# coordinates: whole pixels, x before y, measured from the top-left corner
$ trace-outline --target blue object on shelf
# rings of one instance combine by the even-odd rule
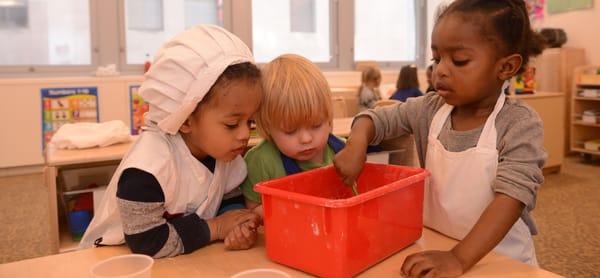
[[[80,210],[76,211],[72,211],[68,213],[68,222],[71,234],[74,239],[78,240],[82,237],[91,221],[92,216],[90,211],[84,210]]]

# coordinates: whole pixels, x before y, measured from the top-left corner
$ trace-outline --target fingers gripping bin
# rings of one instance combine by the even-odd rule
[[[313,170],[257,184],[254,189],[262,194],[267,256],[274,261],[323,277],[349,277],[357,274],[416,241],[421,236],[424,180],[429,174],[423,169],[411,168],[389,165],[367,163],[357,183],[360,195],[354,196],[350,188],[343,184],[332,166]]]

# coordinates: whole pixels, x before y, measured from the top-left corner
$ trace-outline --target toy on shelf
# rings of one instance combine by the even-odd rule
[[[536,85],[535,78],[535,67],[527,66],[522,74],[518,74],[513,80],[512,84],[514,89],[515,94],[534,94]]]
[[[600,139],[595,139],[597,140],[589,140],[585,142],[584,143],[584,147],[586,150],[595,151],[600,151]]]

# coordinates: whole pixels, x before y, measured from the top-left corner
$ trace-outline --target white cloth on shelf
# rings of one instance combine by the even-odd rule
[[[83,122],[66,124],[60,127],[53,136],[49,144],[60,149],[79,149],[95,147],[103,147],[118,143],[131,141],[130,129],[120,120],[114,120],[101,123]]]

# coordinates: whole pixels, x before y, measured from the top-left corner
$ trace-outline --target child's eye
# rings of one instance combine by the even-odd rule
[[[435,64],[439,64],[440,60],[439,58],[432,58],[431,61]]]
[[[225,124],[225,126],[229,129],[234,129],[238,127],[238,124],[236,123],[234,124]]]
[[[313,129],[317,129],[321,127],[323,123],[320,123],[312,126]]]
[[[454,65],[459,66],[463,66],[469,63],[469,60],[453,60]]]
[[[294,130],[284,130],[284,133],[287,135],[292,135],[296,132],[295,128]]]

